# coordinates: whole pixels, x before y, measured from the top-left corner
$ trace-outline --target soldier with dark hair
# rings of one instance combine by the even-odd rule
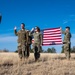
[[[31,31],[30,35],[32,35],[34,39],[33,47],[35,60],[36,61],[40,58],[40,54],[42,43],[42,34],[40,32],[40,28],[39,27],[35,27],[35,30],[33,28]],[[34,30],[34,33],[31,33],[33,32]]]
[[[22,60],[23,57],[24,59],[27,58],[27,50],[26,46],[27,48],[27,43],[28,37],[27,32],[25,28],[25,24],[23,23],[21,23],[21,31],[20,29],[17,33],[16,27],[14,28],[14,32],[17,37],[18,35],[18,53],[21,60]]]
[[[70,27],[67,26],[65,31],[63,31],[61,32],[65,35],[64,38],[63,42],[64,46],[63,44],[64,49],[64,53],[65,53],[67,59],[69,60],[71,56],[70,54],[71,50],[70,52],[71,48],[71,43],[70,39],[71,39]]]

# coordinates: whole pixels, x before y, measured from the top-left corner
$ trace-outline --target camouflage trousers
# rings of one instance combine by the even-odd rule
[[[29,48],[27,47],[30,47],[25,45],[21,45],[19,46],[18,47],[18,52],[20,59],[29,57]]]
[[[31,56],[30,55],[31,46],[28,44],[26,48],[27,48],[27,57]]]
[[[67,59],[70,59],[71,55],[70,54],[70,44],[64,44],[64,52]]]
[[[33,46],[34,53],[35,61],[36,61],[40,58],[40,54],[41,48],[40,44],[34,43]]]

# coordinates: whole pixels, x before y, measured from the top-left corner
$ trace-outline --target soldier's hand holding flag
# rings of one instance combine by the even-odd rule
[[[60,29],[61,30],[62,30],[61,26]]]

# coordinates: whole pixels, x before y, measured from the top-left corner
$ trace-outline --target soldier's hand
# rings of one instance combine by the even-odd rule
[[[29,32],[29,30],[25,31],[28,32]]]
[[[60,29],[61,30],[62,30],[61,26]]]
[[[34,27],[33,29],[32,27],[31,32],[34,31]]]
[[[15,26],[14,29],[15,30],[18,28]]]

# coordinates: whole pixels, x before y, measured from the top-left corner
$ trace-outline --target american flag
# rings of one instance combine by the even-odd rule
[[[56,45],[61,45],[62,43],[61,31],[60,27],[56,28],[50,28],[42,30],[41,31],[41,32],[43,36],[43,46]]]

